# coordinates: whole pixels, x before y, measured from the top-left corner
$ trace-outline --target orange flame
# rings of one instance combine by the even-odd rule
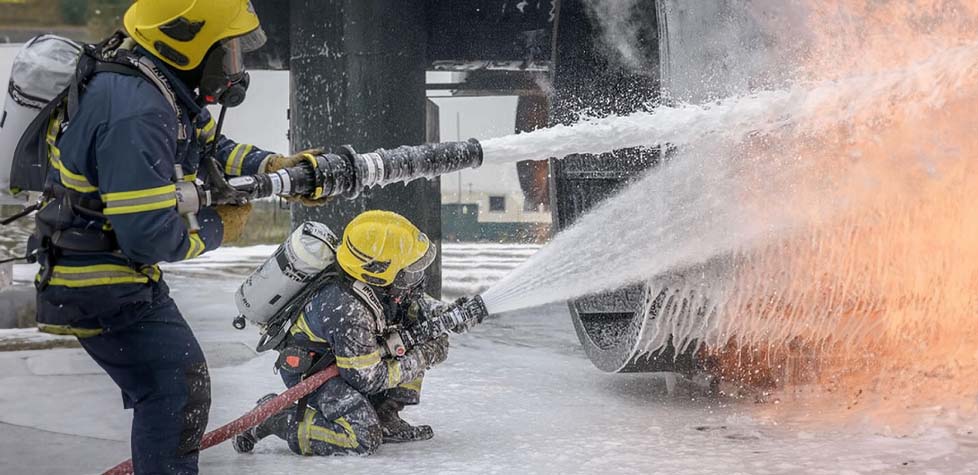
[[[920,84],[918,97],[931,106],[916,108],[881,106],[817,137],[790,135],[747,146],[752,160],[807,160],[815,171],[796,184],[792,206],[809,226],[791,238],[762,250],[739,256],[735,290],[722,308],[725,316],[710,352],[720,374],[747,384],[779,385],[817,382],[824,391],[846,395],[847,408],[866,406],[869,400],[888,410],[939,404],[974,412],[978,393],[978,204],[978,109],[978,81],[947,90]],[[835,79],[902,69],[956,47],[978,47],[978,1],[924,0],[892,1],[832,0],[812,3],[810,21],[815,40],[804,63],[807,76],[816,80]],[[757,200],[758,225],[765,223],[764,198],[747,193],[744,200]],[[752,177],[761,184],[764,176]]]

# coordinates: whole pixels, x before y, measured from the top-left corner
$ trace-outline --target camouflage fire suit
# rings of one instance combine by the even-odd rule
[[[418,404],[424,372],[428,367],[424,355],[412,348],[401,358],[384,356],[379,339],[389,324],[410,324],[420,309],[437,305],[436,300],[422,295],[399,303],[382,292],[374,293],[369,286],[344,276],[320,288],[305,306],[290,331],[289,345],[304,349],[318,357],[334,357],[341,376],[330,380],[309,396],[306,408],[290,421],[287,434],[276,434],[288,441],[291,450],[302,455],[333,455],[345,453],[370,454],[382,443],[382,433],[375,407],[388,398],[407,405]],[[289,388],[300,382],[301,375],[280,365],[281,378]]]

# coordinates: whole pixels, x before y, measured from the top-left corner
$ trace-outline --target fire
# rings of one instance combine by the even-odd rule
[[[792,386],[814,383],[826,392],[843,395],[847,409],[872,405],[896,410],[937,404],[973,412],[978,401],[978,198],[978,79],[954,84],[919,84],[912,100],[921,104],[881,103],[866,111],[821,111],[825,114],[852,113],[848,120],[830,131],[808,136],[799,128],[745,147],[752,161],[805,162],[808,173],[794,185],[792,207],[806,227],[774,245],[738,256],[733,290],[723,304],[714,334],[707,339],[712,362],[729,379],[760,386]],[[815,82],[905,70],[956,48],[978,48],[978,1],[928,0],[884,1],[834,0],[811,3],[808,20],[812,41],[801,66],[802,75]],[[746,186],[743,200],[756,200],[759,227],[767,218],[762,192],[754,196]],[[750,178],[762,185],[763,175]]]

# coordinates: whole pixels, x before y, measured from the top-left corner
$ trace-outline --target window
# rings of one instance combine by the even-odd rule
[[[489,211],[502,213],[506,211],[506,205],[505,196],[489,196]]]

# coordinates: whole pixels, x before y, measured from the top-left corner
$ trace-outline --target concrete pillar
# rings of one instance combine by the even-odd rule
[[[290,134],[294,151],[319,146],[334,147],[348,143],[361,151],[424,143],[426,119],[425,75],[427,32],[424,0],[295,0],[290,2],[291,32],[290,76],[291,80]],[[440,184],[438,180],[419,180],[405,186],[393,185],[381,190],[369,191],[353,201],[340,200],[319,208],[293,207],[293,226],[305,220],[318,220],[340,232],[350,219],[364,210],[381,209],[395,211],[407,217],[437,242],[441,241]],[[429,292],[440,296],[440,257],[429,276]]]

